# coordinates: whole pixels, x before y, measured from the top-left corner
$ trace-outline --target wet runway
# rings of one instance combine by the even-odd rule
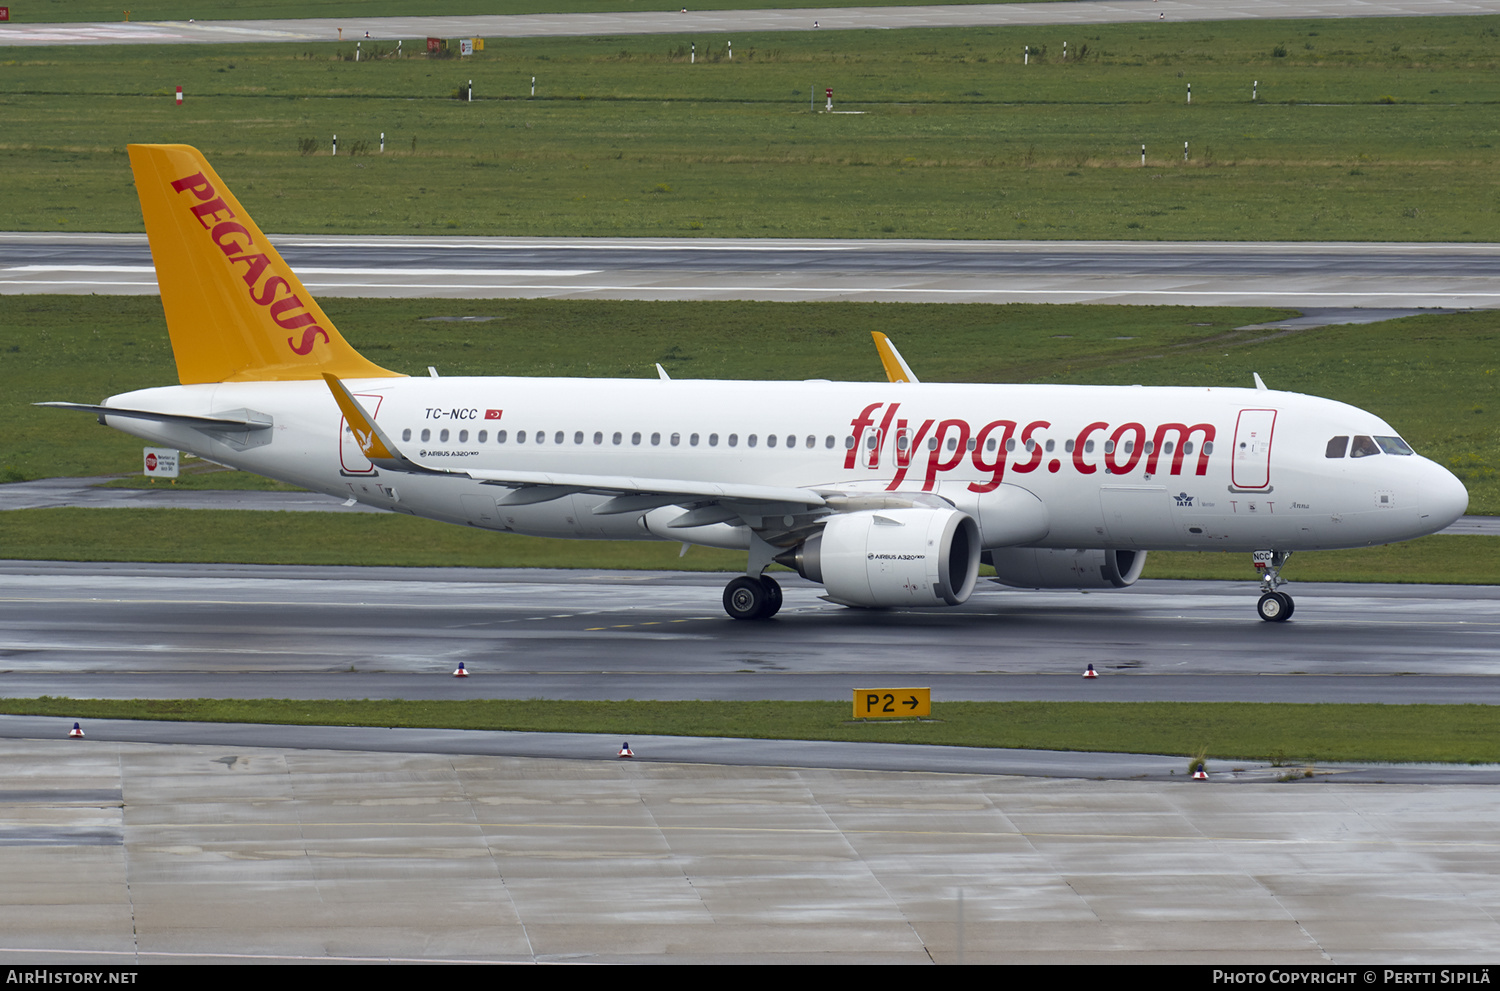
[[[1500,244],[1050,242],[769,239],[677,239],[275,236],[276,246],[312,291],[322,296],[376,297],[834,300],[929,302],[1024,302],[1297,307],[1326,322],[1363,322],[1429,309],[1500,307]],[[0,293],[156,294],[156,280],[144,235],[0,233]]]
[[[354,17],[239,21],[152,22],[118,23],[8,24],[0,36],[0,45],[223,43],[355,40],[367,31],[371,40],[418,39],[430,36],[451,38],[477,35],[504,38],[547,36],[723,33],[746,34],[779,31],[1028,25],[1074,25],[1139,22],[1351,17],[1402,17],[1496,13],[1500,7],[1494,0],[1136,0],[1079,0],[1065,3],[965,4],[900,7],[862,7],[711,11],[671,8],[647,11],[499,16]]]
[[[0,693],[17,696],[138,697],[849,699],[853,689],[878,685],[931,685],[935,699],[1051,699],[1446,702],[1500,702],[1500,597],[1489,587],[1296,584],[1297,614],[1289,624],[1264,624],[1254,615],[1255,583],[1143,581],[1127,590],[1092,593],[1010,590],[986,583],[963,608],[925,611],[855,611],[820,601],[820,587],[783,575],[787,603],[775,621],[737,624],[722,613],[723,575],[682,573],[108,564],[0,563]],[[1106,675],[1095,683],[1078,677],[1089,662]],[[450,677],[461,662],[473,673],[467,680]]]

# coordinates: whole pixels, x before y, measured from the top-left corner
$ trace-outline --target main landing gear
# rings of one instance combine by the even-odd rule
[[[775,615],[782,606],[783,596],[779,583],[768,576],[762,575],[758,577],[742,576],[731,581],[726,588],[723,595],[724,608],[730,617],[740,620],[753,620],[768,619]]]
[[[1262,572],[1261,585],[1262,594],[1257,604],[1257,612],[1261,619],[1268,622],[1284,622],[1292,617],[1295,607],[1294,601],[1289,594],[1277,591],[1278,587],[1285,584],[1286,580],[1280,577],[1280,571],[1292,552],[1288,551],[1259,551],[1254,554],[1255,567]]]

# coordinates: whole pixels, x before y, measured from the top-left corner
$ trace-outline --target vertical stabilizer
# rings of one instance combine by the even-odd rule
[[[344,339],[197,148],[184,145],[130,145],[129,153],[181,383],[317,379],[327,372],[344,379],[397,376],[362,357]]]

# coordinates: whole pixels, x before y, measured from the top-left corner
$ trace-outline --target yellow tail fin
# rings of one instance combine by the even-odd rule
[[[344,379],[400,375],[367,361],[342,336],[198,150],[187,145],[130,145],[129,153],[181,383],[316,379],[328,372]]]

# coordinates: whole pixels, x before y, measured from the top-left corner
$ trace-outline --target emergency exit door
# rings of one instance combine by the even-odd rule
[[[1241,411],[1237,420],[1232,457],[1232,485],[1238,489],[1264,489],[1269,487],[1270,455],[1277,411],[1269,409],[1249,409]]]

